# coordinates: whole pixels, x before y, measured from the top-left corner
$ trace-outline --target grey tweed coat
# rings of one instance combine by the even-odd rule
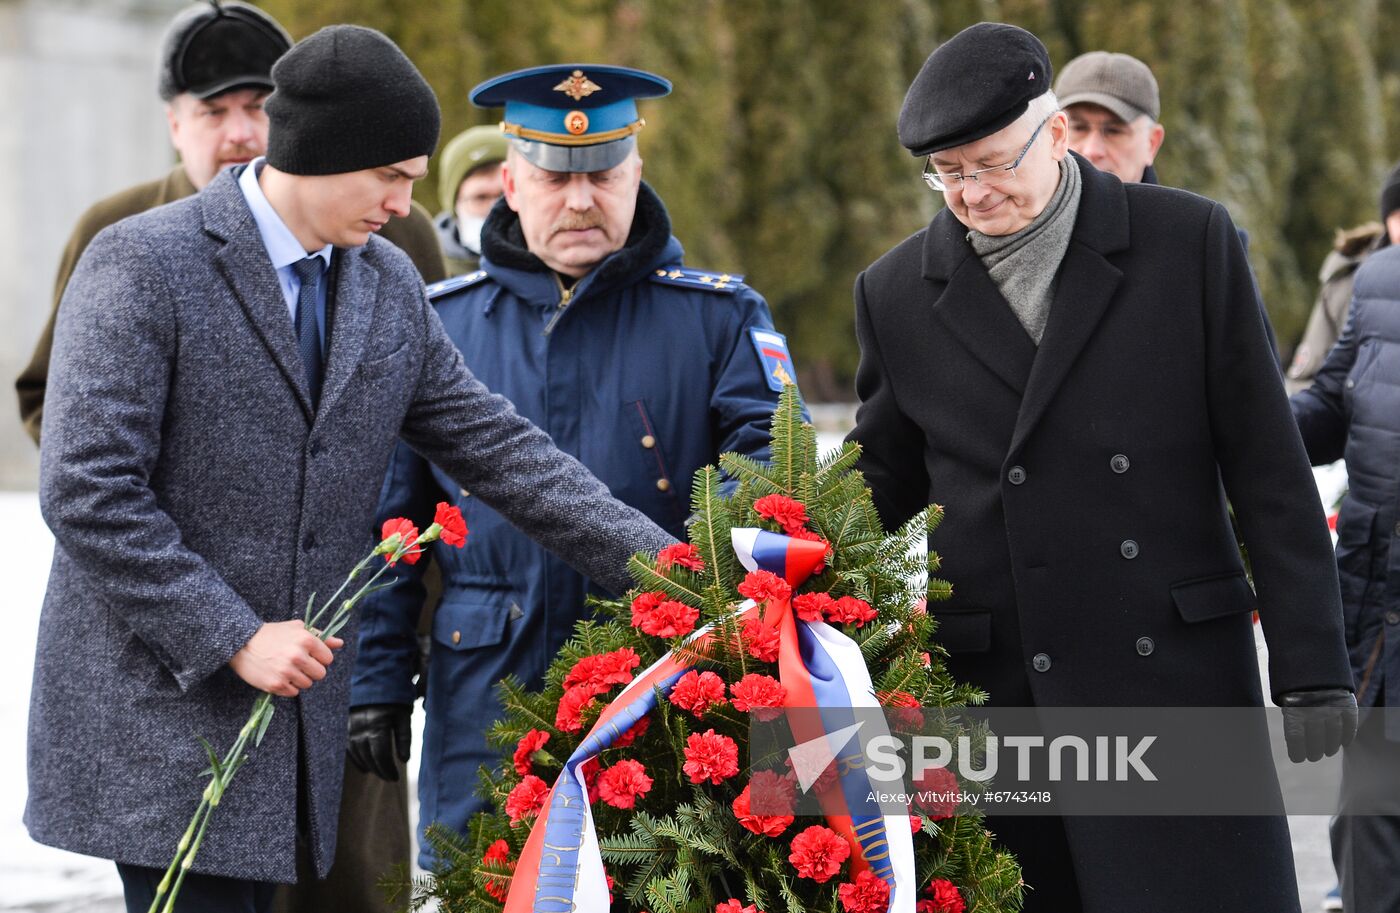
[[[41,452],[40,508],[57,541],[40,626],[29,726],[27,827],[40,843],[132,864],[164,867],[197,803],[206,763],[197,734],[222,751],[231,744],[258,694],[226,666],[261,624],[299,617],[310,593],[329,595],[374,542],[375,501],[398,436],[584,574],[620,591],[627,587],[626,557],[673,541],[642,514],[615,501],[590,473],[473,377],[437,319],[408,256],[376,237],[362,248],[339,251],[326,373],[319,411],[311,411],[287,305],[233,172],[223,174],[198,195],[119,222],[96,237],[73,274],[59,313]],[[298,753],[303,757],[310,851],[322,878],[333,860],[356,629],[352,624],[327,678],[294,700],[281,700],[266,738],[217,811],[194,869],[245,880],[296,881]]]

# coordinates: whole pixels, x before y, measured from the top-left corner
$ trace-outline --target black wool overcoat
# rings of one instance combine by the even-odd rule
[[[861,464],[884,522],[892,529],[931,502],[945,506],[945,520],[929,538],[955,591],[951,600],[932,605],[953,676],[988,690],[993,706],[1252,706],[1263,702],[1250,611],[1258,606],[1269,649],[1272,692],[1351,685],[1336,572],[1328,532],[1299,434],[1293,421],[1243,247],[1223,206],[1185,191],[1117,181],[1076,156],[1084,181],[1080,206],[1041,345],[1029,338],[967,241],[966,228],[947,210],[870,266],[855,283],[859,410],[852,437],[864,447]],[[1222,909],[1297,910],[1287,830],[1282,818],[1181,818],[1065,818],[1065,828],[1087,911]],[[1258,599],[1248,583],[1227,511],[1228,494],[1250,556]]]

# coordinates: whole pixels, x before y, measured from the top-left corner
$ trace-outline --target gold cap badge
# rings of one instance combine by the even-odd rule
[[[570,76],[554,87],[554,91],[563,92],[575,101],[580,100],[596,92],[601,91],[601,87],[586,77],[581,70],[574,70]]]

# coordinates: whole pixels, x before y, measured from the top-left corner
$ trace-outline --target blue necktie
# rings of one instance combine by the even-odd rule
[[[323,364],[317,308],[317,290],[321,278],[323,261],[319,256],[311,256],[296,262],[292,266],[301,284],[297,301],[296,326],[298,345],[313,408],[318,407],[322,380]]]

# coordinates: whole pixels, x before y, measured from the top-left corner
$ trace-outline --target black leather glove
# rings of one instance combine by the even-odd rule
[[[1331,756],[1351,742],[1356,732],[1358,721],[1358,710],[1354,693],[1342,688],[1290,691],[1279,696],[1278,703],[1282,709],[1285,740],[1290,760],[1295,763],[1320,760],[1323,756]]]
[[[400,776],[394,758],[406,763],[410,758],[412,705],[388,704],[355,706],[349,713],[348,755],[351,761],[362,772],[374,774],[389,782],[397,782]]]

